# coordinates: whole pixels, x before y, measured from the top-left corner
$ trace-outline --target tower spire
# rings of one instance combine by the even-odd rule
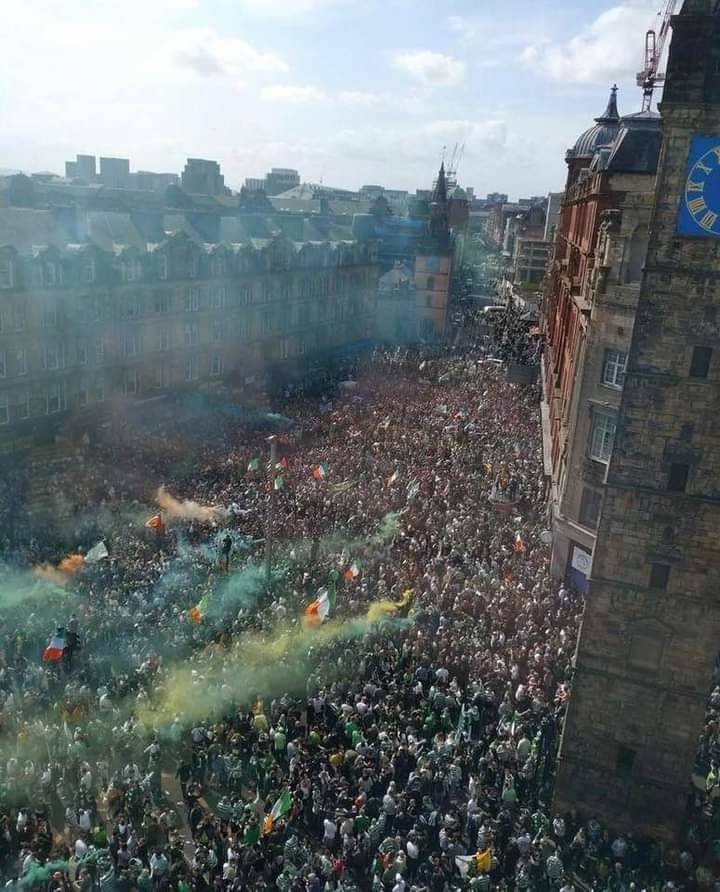
[[[611,90],[607,105],[602,115],[594,119],[598,123],[617,123],[620,119],[617,103],[617,95],[618,89],[617,84],[614,84]]]

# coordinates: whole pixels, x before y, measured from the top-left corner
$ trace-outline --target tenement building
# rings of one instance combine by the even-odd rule
[[[659,116],[652,111],[619,118],[614,87],[607,110],[590,130],[582,134],[567,155],[569,171],[543,309],[544,336],[543,391],[544,444],[553,526],[552,570],[555,575],[586,591],[600,514],[604,480],[612,448],[645,257],[661,137]]]
[[[649,230],[649,242],[617,420],[615,440],[604,484],[604,496],[570,702],[562,738],[554,805],[556,811],[575,808],[627,831],[671,836],[684,825],[690,778],[720,640],[720,394],[717,350],[720,320],[720,32],[720,20],[714,0],[686,0],[675,18],[662,104],[663,141]]]
[[[293,374],[312,356],[321,357],[371,338],[379,270],[375,242],[331,236],[313,241],[293,240],[278,231],[261,238],[250,234],[258,225],[254,217],[206,215],[167,211],[163,214],[59,208],[0,207],[0,448],[24,448],[75,430],[94,430],[103,418],[136,402],[171,392],[190,392],[224,380],[241,393],[244,383],[272,372]]]

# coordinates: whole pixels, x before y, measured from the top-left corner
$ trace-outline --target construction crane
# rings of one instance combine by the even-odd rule
[[[637,74],[637,84],[643,89],[642,111],[646,112],[651,110],[654,89],[656,85],[664,82],[666,73],[658,71],[661,62],[677,0],[665,0],[665,7],[658,15],[661,19],[659,30],[651,29],[646,31],[644,69]]]

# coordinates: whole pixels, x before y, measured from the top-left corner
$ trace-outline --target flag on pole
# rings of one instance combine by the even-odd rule
[[[88,551],[85,557],[85,563],[94,563],[109,557],[109,553],[104,541],[100,541]]]
[[[270,814],[265,817],[263,827],[264,834],[270,832],[275,822],[289,812],[292,804],[292,796],[287,788],[283,790],[273,806]]]
[[[350,565],[344,572],[343,577],[348,581],[352,581],[359,576],[360,572],[357,562],[353,561]]]
[[[329,485],[329,490],[332,495],[338,495],[348,491],[355,486],[357,481],[347,480],[343,481]]]
[[[66,637],[64,628],[58,628],[54,634],[50,636],[48,643],[42,653],[42,660],[45,662],[56,662],[62,659],[66,646]]]
[[[147,520],[145,526],[147,527],[161,532],[164,527],[164,525],[161,514],[156,514]]]
[[[310,622],[315,623],[323,622],[328,616],[330,611],[331,605],[330,596],[327,588],[321,588],[318,592],[315,600],[306,606],[304,613]]]
[[[398,478],[399,473],[396,469],[390,476],[385,479],[385,486],[388,487],[392,486]]]
[[[274,478],[273,483],[273,487],[275,491],[279,491],[283,489],[285,484],[284,476],[279,475]]]
[[[520,532],[516,532],[514,541],[513,546],[513,551],[516,553],[522,553],[525,549],[525,544],[521,536]]]
[[[287,457],[283,457],[275,464],[275,469],[279,471],[286,470],[289,468],[289,463]]]
[[[327,476],[328,472],[328,466],[324,463],[319,463],[321,464],[314,465],[312,469],[312,475],[315,480],[322,480]]]
[[[249,462],[247,468],[247,472],[252,472],[258,470],[260,467],[260,458],[254,456]]]

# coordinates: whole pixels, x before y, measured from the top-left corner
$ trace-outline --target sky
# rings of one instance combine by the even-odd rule
[[[289,0],[6,0],[1,18],[5,35],[0,96],[4,127],[0,128],[0,168],[64,172],[64,161],[80,153],[129,157],[132,169],[180,172],[188,156],[219,160],[228,186],[239,189],[245,177],[260,177],[273,166],[298,168],[303,181],[356,189],[367,182],[400,189],[429,188],[444,152],[451,157],[455,144],[464,145],[457,178],[481,195],[494,190],[525,197],[563,189],[565,176],[564,152],[604,109],[611,84],[618,82],[620,114],[640,110],[641,95],[634,76],[641,66],[645,31],[657,23],[659,0]]]

